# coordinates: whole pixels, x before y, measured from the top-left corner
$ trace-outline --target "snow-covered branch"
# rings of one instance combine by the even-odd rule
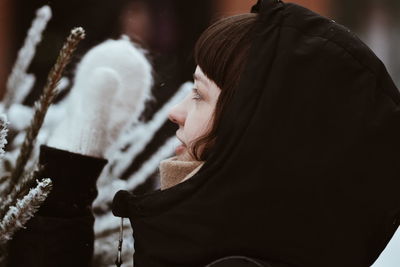
[[[44,201],[50,192],[52,187],[52,183],[50,179],[46,178],[39,182],[35,188],[32,188],[26,196],[19,200],[17,202],[15,206],[11,206],[6,214],[0,223],[0,245],[11,239],[17,230],[24,227],[28,220],[31,219],[36,212]]]
[[[36,16],[28,33],[23,46],[19,51],[15,64],[7,82],[7,90],[4,99],[5,106],[8,108],[12,103],[21,103],[30,91],[33,85],[35,80],[34,76],[26,73],[27,70],[35,54],[37,44],[42,40],[42,33],[51,17],[52,14],[49,6],[44,6],[37,10]]]

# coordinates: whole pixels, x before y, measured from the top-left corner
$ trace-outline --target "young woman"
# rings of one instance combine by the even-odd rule
[[[183,143],[176,150],[177,157],[163,161],[160,166],[161,182],[161,189],[164,189],[189,178],[199,169],[207,158],[216,138],[218,125],[225,108],[234,94],[235,86],[239,82],[242,70],[247,58],[247,54],[251,44],[252,36],[252,27],[256,20],[257,15],[249,13],[226,18],[214,24],[205,31],[198,41],[195,50],[195,61],[197,65],[194,74],[194,87],[191,93],[179,104],[170,110],[169,119],[179,127],[176,133],[177,138]],[[181,175],[175,172],[180,171]]]
[[[195,56],[198,66],[195,88],[191,96],[171,111],[171,119],[179,125],[177,135],[185,144],[177,150],[205,162],[194,175],[171,187],[139,196],[122,191],[114,197],[114,215],[130,218],[135,240],[134,262],[139,266],[203,266],[224,257],[239,256],[261,261],[266,265],[313,266],[370,266],[379,255],[399,225],[400,208],[399,185],[400,161],[397,155],[400,148],[400,94],[382,63],[365,44],[346,28],[297,5],[271,0],[261,1],[252,9],[256,14],[248,14],[219,21],[204,32],[196,45]],[[204,132],[192,127],[197,122],[210,125],[205,137],[198,139]],[[215,112],[210,115],[215,102]]]
[[[182,102],[171,110],[170,119],[178,125],[177,136],[183,143],[176,150],[176,157],[160,163],[161,189],[138,197],[126,191],[117,192],[113,202],[113,212],[117,216],[130,218],[135,242],[134,265],[142,266],[370,266],[380,254],[399,225],[400,209],[399,187],[400,159],[396,156],[400,148],[400,95],[382,63],[357,37],[344,27],[297,5],[273,0],[264,0],[253,7],[253,14],[240,15],[216,22],[202,34],[195,48],[196,68],[194,89]],[[75,166],[85,162],[93,165],[86,188],[94,188],[93,181],[105,163],[98,159],[71,154],[44,146],[41,155],[49,167],[58,163],[50,157],[67,157]],[[92,236],[88,235],[90,220],[86,227],[77,218],[75,225],[83,235],[65,243],[74,253],[68,260],[73,263],[75,255],[90,259]],[[80,209],[74,218],[90,217],[90,197]],[[48,210],[49,202],[41,212]]]

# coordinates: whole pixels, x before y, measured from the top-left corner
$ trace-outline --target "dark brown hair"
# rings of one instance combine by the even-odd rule
[[[216,139],[217,135],[217,128],[225,106],[227,105],[234,94],[235,88],[238,83],[245,64],[252,39],[252,27],[258,15],[250,13],[246,14],[236,15],[219,20],[206,29],[202,34],[195,45],[194,58],[196,63],[207,77],[214,82],[221,90],[214,112],[212,126],[207,134],[197,139],[192,146],[192,153],[195,159],[200,160],[206,160],[210,150]]]

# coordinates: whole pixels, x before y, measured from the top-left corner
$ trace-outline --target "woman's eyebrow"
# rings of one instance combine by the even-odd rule
[[[200,94],[207,98],[208,96],[208,89],[206,84],[204,83],[207,82],[198,75],[196,74],[193,75],[194,80],[203,85],[201,85],[196,88]]]

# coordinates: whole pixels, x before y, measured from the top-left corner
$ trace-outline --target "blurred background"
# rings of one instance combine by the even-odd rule
[[[36,76],[35,87],[25,101],[25,105],[32,105],[41,92],[49,72],[67,35],[73,27],[82,26],[88,35],[79,45],[72,62],[67,68],[65,76],[73,78],[74,70],[81,57],[91,48],[109,38],[117,38],[125,33],[149,51],[149,58],[154,68],[155,83],[153,89],[154,101],[148,102],[141,119],[145,121],[151,119],[152,115],[173,95],[181,84],[192,79],[192,74],[195,68],[192,56],[192,49],[201,32],[211,23],[219,18],[247,12],[257,0],[89,0],[51,1],[47,0],[0,0],[0,98],[4,93],[6,81],[16,57],[38,8],[48,4],[51,8],[53,15],[43,35],[43,40],[37,48],[36,55],[28,71]],[[287,0],[304,6],[344,25],[353,31],[372,48],[385,64],[396,84],[400,86],[400,35],[396,33],[400,30],[400,0]],[[167,122],[157,134],[141,159],[143,161],[162,143],[176,131],[175,126]],[[135,166],[131,166],[130,173],[134,172]]]
[[[118,38],[125,33],[149,51],[149,58],[154,68],[155,83],[153,89],[154,100],[148,103],[141,119],[145,121],[151,119],[153,114],[173,95],[181,84],[192,79],[192,74],[195,68],[192,56],[192,49],[201,32],[216,19],[236,14],[248,12],[256,0],[86,0],[50,1],[36,0],[0,0],[0,98],[4,93],[6,81],[18,52],[22,45],[37,9],[47,4],[52,8],[53,15],[43,36],[43,40],[38,46],[36,55],[28,71],[36,76],[37,81],[33,90],[24,103],[30,106],[39,97],[49,72],[67,35],[73,27],[82,26],[87,34],[86,39],[80,43],[73,60],[67,69],[65,75],[72,79],[76,65],[86,52],[94,46],[110,38]],[[356,33],[362,40],[366,42],[385,64],[396,85],[400,86],[400,31],[400,0],[287,0],[302,5],[342,24]],[[169,137],[174,135],[177,127],[167,122],[154,137],[154,140],[138,158],[124,176],[128,177],[132,173]],[[155,179],[149,179],[135,191],[146,191],[155,186]],[[400,266],[400,256],[391,258],[392,264],[376,265],[376,267]],[[394,255],[400,255],[400,246],[397,251]]]
[[[80,45],[75,57],[75,62],[91,47],[109,38],[117,38],[122,34],[127,34],[149,50],[152,63],[155,69],[156,81],[154,91],[157,101],[152,108],[156,109],[177,87],[185,81],[190,80],[194,69],[191,52],[195,42],[201,32],[213,21],[221,17],[247,12],[256,0],[115,0],[71,0],[67,1],[17,0],[0,0],[0,96],[3,95],[6,80],[19,48],[21,47],[36,10],[43,5],[48,5],[52,8],[53,16],[43,37],[44,41],[39,45],[36,56],[28,72],[35,74],[37,78],[36,88],[27,100],[27,105],[36,99],[42,88],[48,72],[53,63],[62,44],[70,29],[76,26],[81,26],[87,31],[87,38]],[[400,35],[396,34],[400,27],[400,0],[297,0],[288,2],[294,2],[305,6],[346,26],[358,34],[360,38],[366,42],[385,63],[396,84],[400,85],[400,52],[398,48],[400,44]],[[67,76],[73,75],[74,64],[70,64]]]

